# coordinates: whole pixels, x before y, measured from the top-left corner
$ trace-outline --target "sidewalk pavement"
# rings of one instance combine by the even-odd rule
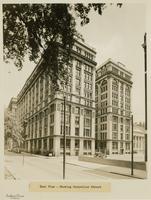
[[[122,176],[125,176],[133,178],[141,179],[145,179],[147,178],[147,174],[146,171],[142,170],[133,169],[133,175],[131,175],[131,168],[122,167],[107,165],[97,164],[89,162],[76,160],[77,159],[68,159],[70,160],[66,162],[67,164],[76,165],[84,168],[95,169],[98,171],[100,170],[101,171],[114,174]]]
[[[131,154],[125,154],[121,155],[119,154],[115,154],[113,155],[107,155],[107,159],[120,160],[131,161]],[[145,159],[145,155],[141,153],[136,153],[138,154],[133,154],[133,157],[134,161],[139,162],[143,162]]]

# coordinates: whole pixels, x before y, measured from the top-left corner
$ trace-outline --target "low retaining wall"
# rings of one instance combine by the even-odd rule
[[[95,157],[79,156],[79,161],[91,162],[100,164],[109,165],[121,167],[131,168],[131,163],[130,161],[120,160],[104,159],[96,157]],[[134,169],[145,170],[146,170],[146,166],[145,162],[134,162]]]

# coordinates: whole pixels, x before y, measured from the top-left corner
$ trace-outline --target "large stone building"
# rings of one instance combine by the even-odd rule
[[[54,92],[48,76],[43,69],[40,61],[26,82],[24,86],[18,95],[17,100],[18,121],[22,124],[26,124],[25,129],[26,135],[25,148],[27,152],[39,153],[50,152],[57,156],[63,154],[63,123],[64,119],[63,112],[63,96],[65,93],[66,99],[66,153],[70,155],[81,155],[85,154],[92,155],[95,151],[95,65],[96,67],[95,57],[96,53],[94,49],[83,43],[76,41],[72,53],[73,62],[72,63],[72,67],[69,67],[70,74],[69,83],[65,88],[63,93],[62,91]]]
[[[136,124],[134,124],[133,133],[133,139],[134,149],[134,153],[139,153],[144,154],[145,152],[145,131],[144,127]]]
[[[14,128],[16,127],[14,127],[16,123],[16,119],[17,105],[17,99],[13,97],[12,97],[7,108],[5,109],[4,114],[4,128],[5,148],[9,149],[7,150],[12,150],[14,147],[19,145],[15,138],[14,137],[14,130],[15,132]]]
[[[109,58],[105,63],[98,67],[96,71],[96,149],[98,152],[102,152],[109,155],[114,154],[121,154],[130,153],[131,145],[130,146],[131,136],[131,94],[132,80],[131,82],[132,75],[125,67],[123,64],[114,62]]]

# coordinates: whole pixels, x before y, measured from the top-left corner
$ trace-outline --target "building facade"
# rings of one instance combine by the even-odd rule
[[[26,124],[25,129],[26,134],[25,149],[29,152],[42,154],[45,152],[49,152],[56,156],[63,154],[63,136],[64,124],[63,101],[64,94],[66,97],[66,119],[65,123],[66,137],[66,153],[69,155],[93,155],[95,151],[95,65],[96,67],[95,57],[96,53],[94,49],[83,43],[76,41],[72,52],[72,65],[69,69],[69,83],[65,86],[63,91],[54,92],[50,79],[41,66],[41,60],[26,82],[24,86],[18,95],[17,100],[17,114],[19,123]]]
[[[96,151],[105,153],[109,155],[114,154],[121,154],[130,153],[131,145],[130,146],[131,136],[131,96],[132,80],[131,82],[132,75],[125,67],[122,63],[116,63],[109,58],[105,63],[100,66],[96,71]]]
[[[145,131],[144,127],[140,126],[135,124],[133,130],[133,137],[134,149],[134,153],[139,153],[144,154],[145,152]]]

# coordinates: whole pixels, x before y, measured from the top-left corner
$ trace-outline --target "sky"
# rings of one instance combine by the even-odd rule
[[[96,58],[97,66],[98,66],[109,58],[111,58],[116,62],[120,62],[124,64],[128,70],[132,72],[133,76],[132,81],[133,81],[132,94],[132,110],[134,117],[134,122],[144,121],[144,54],[142,46],[145,29],[145,5],[137,3],[138,4],[125,4],[120,8],[113,6],[108,5],[106,9],[103,11],[103,15],[101,16],[94,12],[90,12],[90,23],[82,27],[78,23],[77,25],[78,31],[82,34],[84,38],[86,43],[95,48],[97,53]],[[17,96],[17,95],[23,86],[26,80],[34,69],[35,64],[30,62],[27,59],[21,71],[17,71],[16,67],[12,64],[3,64],[3,83],[6,83],[4,87],[4,96],[3,96],[6,108],[12,96]]]

